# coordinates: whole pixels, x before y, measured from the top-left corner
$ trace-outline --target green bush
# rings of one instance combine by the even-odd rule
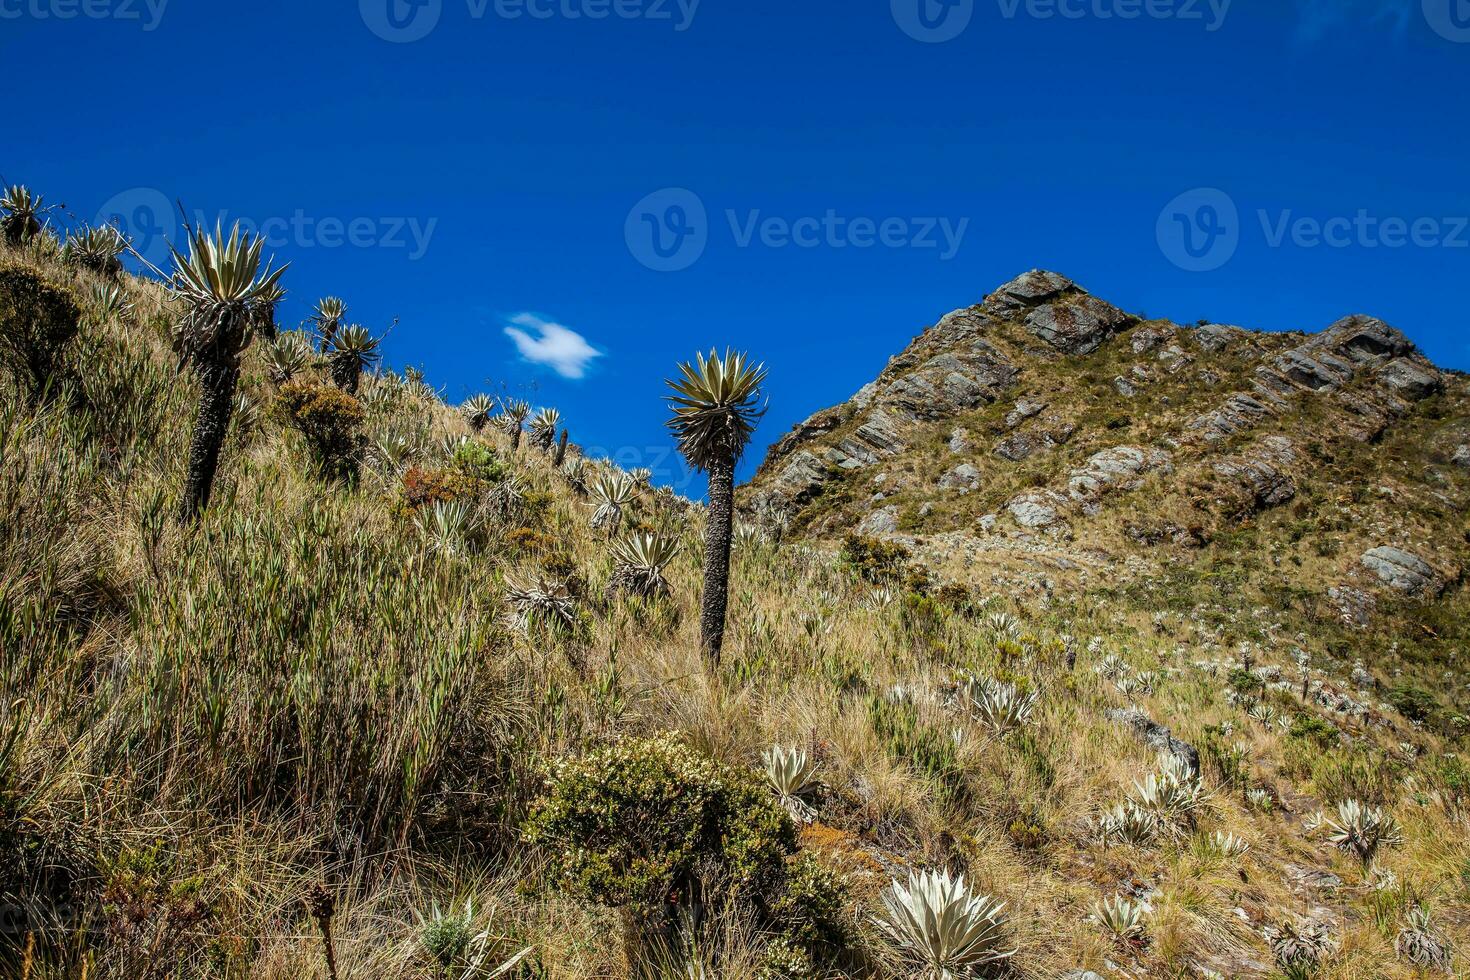
[[[1436,698],[1428,691],[1409,685],[1400,685],[1392,688],[1387,692],[1387,700],[1403,715],[1410,720],[1420,722],[1426,721],[1439,706]]]
[[[310,380],[299,380],[283,385],[276,400],[276,413],[279,421],[297,430],[305,437],[314,459],[324,476],[335,479],[347,478],[356,472],[361,440],[359,432],[366,413],[358,400],[331,384]]]
[[[51,283],[38,271],[26,265],[12,264],[0,267],[0,359],[17,384],[35,401],[54,386],[65,350],[78,332],[81,314],[76,302],[68,291]]]
[[[534,808],[527,827],[527,840],[548,852],[553,875],[573,894],[607,905],[654,907],[683,900],[695,886],[695,867],[708,862],[718,867],[735,896],[763,896],[782,880],[785,858],[796,851],[793,821],[747,773],[725,767],[700,754],[673,734],[653,738],[623,740],[577,759],[561,760],[549,775],[545,794]]]
[[[492,483],[498,482],[505,477],[505,468],[493,449],[483,443],[474,441],[462,444],[454,454],[453,465],[456,470],[468,477]]]
[[[845,537],[841,555],[842,561],[858,576],[871,583],[881,585],[902,585],[907,578],[909,553],[902,545],[850,533]]]

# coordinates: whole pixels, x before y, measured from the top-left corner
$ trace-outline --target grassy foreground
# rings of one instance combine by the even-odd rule
[[[1275,609],[1238,608],[1232,628],[1155,609],[1189,607],[1175,595],[1080,593],[1040,608],[968,583],[932,581],[895,549],[854,540],[841,552],[748,530],[737,534],[723,660],[712,670],[699,651],[702,509],[645,487],[612,519],[583,488],[609,469],[591,460],[575,480],[534,442],[471,424],[416,377],[365,374],[355,395],[339,393],[319,357],[279,382],[262,342],[247,351],[237,409],[210,507],[194,529],[174,521],[196,394],[169,347],[174,314],[157,283],[94,273],[67,263],[45,236],[23,250],[0,246],[0,265],[27,267],[72,297],[84,316],[46,390],[35,395],[9,375],[0,387],[0,970],[6,977],[474,977],[901,976],[913,973],[875,922],[882,889],[917,868],[946,868],[1002,902],[1010,975],[1048,980],[1082,968],[1108,976],[1406,977],[1470,971],[1470,780],[1456,705],[1366,694],[1367,716],[1331,711],[1312,691],[1346,689],[1355,644],[1384,644]],[[1109,712],[1134,706],[1200,749],[1203,776],[1192,800],[1151,800],[1172,771]],[[679,539],[665,594],[618,590],[611,545],[638,529]],[[762,756],[774,745],[800,748],[819,767],[792,818],[767,783]],[[1381,811],[1397,828],[1372,847],[1333,846],[1331,823],[1350,800]],[[1464,663],[1411,663],[1419,685],[1449,669],[1454,692]],[[636,872],[594,859],[625,844],[645,859]],[[1440,615],[1463,636],[1464,602],[1452,595]],[[307,405],[326,404],[341,432],[311,425]],[[1210,600],[1215,583],[1164,584]],[[1420,939],[1443,954],[1411,962]],[[1304,699],[1296,649],[1309,653]]]

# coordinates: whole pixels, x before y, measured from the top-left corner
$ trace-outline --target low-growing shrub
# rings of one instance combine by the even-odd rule
[[[1438,700],[1429,692],[1411,685],[1398,685],[1387,691],[1387,700],[1405,717],[1412,721],[1421,722],[1426,721],[1438,707]]]
[[[653,738],[623,740],[579,758],[559,761],[548,776],[545,795],[535,807],[527,828],[527,840],[547,851],[553,877],[571,893],[606,905],[654,908],[684,900],[696,886],[696,865],[707,860],[718,865],[735,894],[761,895],[781,878],[786,856],[795,852],[795,828],[790,818],[750,774],[727,768],[700,754],[673,734]]]
[[[841,556],[843,562],[859,577],[871,583],[883,585],[902,585],[908,576],[909,552],[902,545],[850,533],[844,540]]]
[[[16,382],[35,401],[54,388],[64,352],[78,332],[81,312],[70,292],[51,283],[36,269],[20,264],[0,266],[0,361]]]
[[[316,463],[323,475],[331,479],[346,479],[356,473],[361,441],[359,432],[364,418],[364,409],[356,398],[329,384],[308,380],[300,380],[284,384],[278,393],[276,411],[278,420],[302,433]]]

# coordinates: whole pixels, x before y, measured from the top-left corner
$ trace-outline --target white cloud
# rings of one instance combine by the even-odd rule
[[[529,362],[550,367],[558,374],[569,379],[579,379],[585,376],[587,367],[592,360],[603,355],[579,333],[563,325],[549,321],[530,313],[520,313],[508,319],[511,325],[504,328],[504,333],[513,340],[522,358]]]
[[[1351,30],[1381,23],[1388,25],[1393,34],[1402,35],[1410,23],[1417,0],[1296,0],[1299,16],[1298,33],[1301,40],[1318,41],[1339,30]]]

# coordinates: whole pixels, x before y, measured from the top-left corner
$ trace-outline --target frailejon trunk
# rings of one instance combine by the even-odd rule
[[[562,429],[554,460],[554,465],[558,468],[562,467],[564,463],[569,439],[569,434],[568,430]]]
[[[341,358],[333,361],[331,367],[331,372],[335,384],[342,390],[347,393],[355,396],[359,387],[362,367],[360,362],[354,359]]]
[[[188,468],[180,513],[181,522],[190,523],[196,520],[209,501],[222,447],[228,432],[239,371],[238,366],[230,361],[199,365],[197,371],[201,388],[200,400],[188,460]]]
[[[701,613],[701,634],[704,653],[717,665],[721,655],[727,608],[733,513],[734,460],[726,458],[711,464],[709,484],[709,503],[704,564],[704,588]]]

